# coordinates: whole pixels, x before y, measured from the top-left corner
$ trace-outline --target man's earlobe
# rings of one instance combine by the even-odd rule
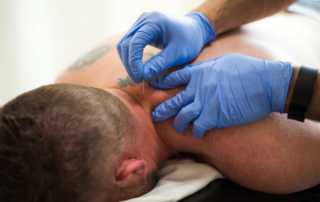
[[[118,183],[124,183],[124,185],[128,183],[129,184],[133,184],[137,182],[143,177],[146,172],[146,162],[145,160],[133,159],[128,159],[122,161],[118,168],[117,173],[116,179]],[[124,181],[128,181],[126,183],[122,182]]]

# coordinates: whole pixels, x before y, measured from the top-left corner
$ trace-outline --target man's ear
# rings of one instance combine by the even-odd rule
[[[126,159],[121,162],[118,168],[116,177],[117,183],[120,187],[129,187],[134,185],[138,183],[145,175],[147,171],[146,165],[146,161],[145,160],[133,159]]]

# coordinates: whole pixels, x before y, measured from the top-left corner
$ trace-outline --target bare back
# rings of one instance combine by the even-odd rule
[[[315,122],[307,121],[303,124],[298,122],[286,119],[286,115],[272,114],[259,121],[245,125],[231,128],[215,129],[210,130],[202,139],[195,139],[191,133],[191,127],[185,132],[185,141],[194,142],[199,148],[199,153],[194,157],[219,169],[225,176],[242,185],[255,190],[273,193],[286,193],[305,189],[320,183],[320,125]],[[299,15],[286,13],[282,13],[275,16],[244,26],[240,29],[221,35],[213,42],[207,45],[192,63],[196,63],[228,53],[235,52],[269,60],[283,60],[316,68],[320,67],[320,40],[318,40],[320,33],[320,24],[314,21]],[[182,91],[186,87],[163,91],[153,89],[146,83],[146,93],[142,95],[142,84],[135,84],[128,76],[121,62],[116,49],[116,44],[120,39],[122,35],[118,35],[108,39],[91,52],[79,60],[57,78],[56,83],[73,83],[105,89],[110,88],[116,88],[124,91],[142,102],[147,101],[156,105]],[[160,51],[148,46],[145,50],[143,59],[145,62]],[[155,127],[163,130],[167,127],[173,128],[173,117],[160,123],[156,123]],[[172,68],[171,72],[184,66]]]

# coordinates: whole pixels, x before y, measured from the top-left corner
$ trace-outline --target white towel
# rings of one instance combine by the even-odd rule
[[[175,159],[168,160],[162,164],[159,168],[158,173],[159,181],[153,190],[139,197],[132,199],[124,201],[122,202],[175,202],[180,200],[200,190],[208,184],[213,180],[221,178],[225,178],[216,169],[206,164],[198,163],[190,158],[187,158],[183,158]]]

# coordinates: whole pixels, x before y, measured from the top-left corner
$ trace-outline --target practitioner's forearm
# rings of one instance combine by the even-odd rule
[[[320,72],[318,72],[318,76],[317,77],[313,88],[313,92],[311,98],[305,118],[315,120],[317,121],[320,121],[320,106],[319,108],[320,100]],[[293,91],[300,68],[301,67],[295,66],[293,66],[293,72],[291,81],[287,96],[286,104],[285,108],[285,112],[288,113],[289,107],[291,100],[291,96],[292,98]]]
[[[297,0],[208,0],[194,10],[203,14],[207,17],[215,31],[217,35],[226,31],[231,30],[249,22],[255,21],[274,14],[282,10],[283,10],[296,1]]]

